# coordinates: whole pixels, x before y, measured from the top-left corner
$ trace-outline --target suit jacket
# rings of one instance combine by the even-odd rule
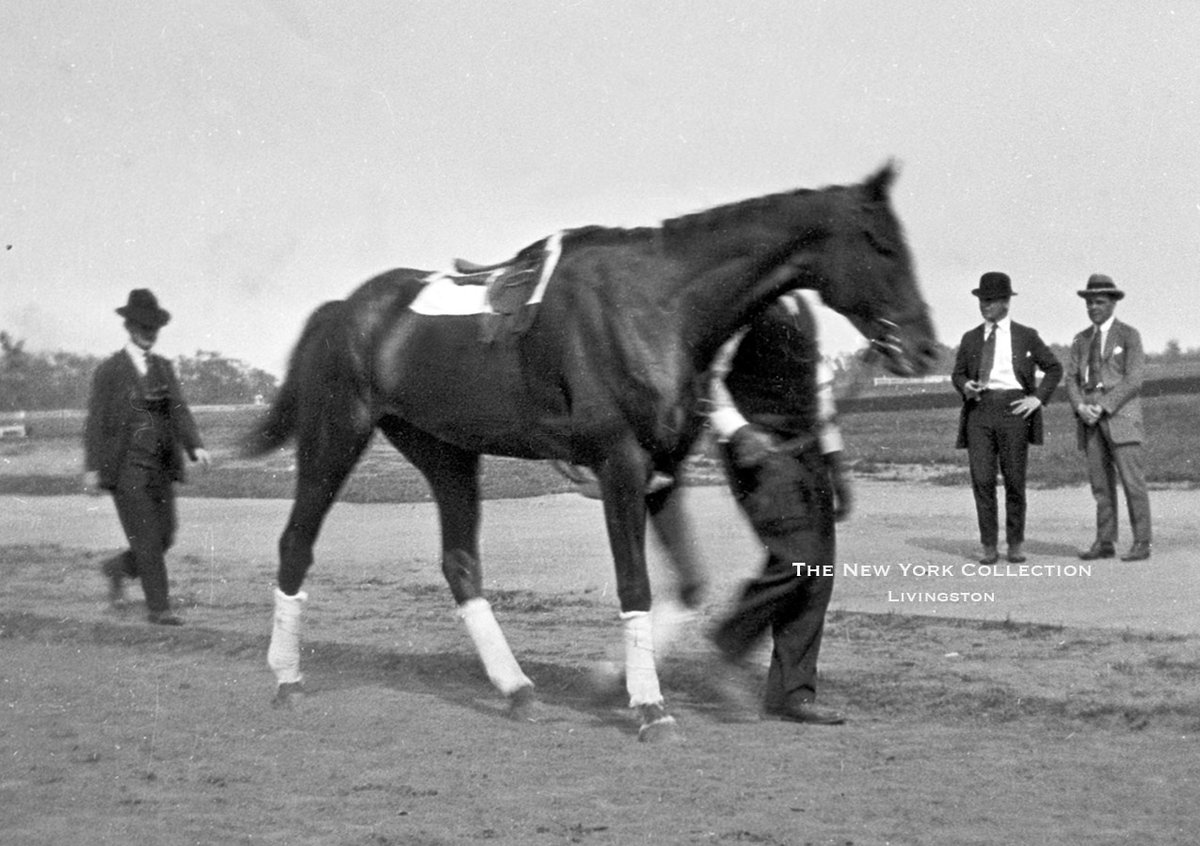
[[[1103,387],[1098,401],[1104,410],[1113,443],[1141,443],[1144,439],[1143,414],[1140,393],[1144,379],[1145,356],[1139,332],[1132,327],[1115,319],[1105,341],[1101,357],[1100,381]],[[1083,386],[1086,375],[1093,326],[1074,336],[1066,370],[1067,391],[1072,406],[1076,408],[1084,402]],[[1077,419],[1077,435],[1080,448],[1084,448],[1086,425]]]
[[[108,489],[115,488],[135,427],[144,424],[144,412],[139,410],[145,391],[143,381],[128,353],[122,350],[103,362],[95,371],[84,432],[85,469],[98,471],[100,487]],[[195,450],[203,447],[194,419],[182,395],[178,381],[170,362],[163,357],[151,354],[156,364],[166,376],[168,384],[169,432],[171,443],[166,471],[173,481],[183,481],[185,477],[183,453],[186,449],[190,458],[195,458]]]
[[[1063,375],[1063,367],[1035,329],[1011,321],[1012,358],[1013,370],[1026,395],[1035,395],[1043,405],[1047,404]],[[982,355],[984,339],[984,323],[965,333],[960,343],[952,375],[952,382],[964,401],[960,414],[956,448],[967,447],[966,432],[967,413],[973,401],[965,395],[965,383],[977,379]],[[1030,416],[1027,431],[1028,442],[1037,445],[1043,444],[1044,428],[1042,412],[1040,408]],[[1039,386],[1035,374],[1040,368],[1044,375]]]

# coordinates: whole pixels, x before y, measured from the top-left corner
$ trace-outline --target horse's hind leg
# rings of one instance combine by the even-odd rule
[[[438,506],[443,546],[442,569],[465,626],[493,685],[508,698],[510,717],[523,720],[532,719],[535,702],[533,684],[520,668],[482,590],[482,569],[478,552],[478,538],[480,517],[479,474],[479,455],[443,442],[397,418],[387,418],[380,423],[380,428],[392,443],[419,469],[429,482]]]
[[[299,662],[302,607],[308,596],[301,588],[306,574],[313,562],[313,547],[322,524],[342,485],[369,442],[371,426],[354,426],[350,414],[339,426],[333,426],[322,435],[302,438],[297,450],[298,476],[294,504],[279,543],[280,563],[278,573],[272,634],[268,654],[268,664],[276,675],[277,689],[273,705],[292,706],[303,692]]]

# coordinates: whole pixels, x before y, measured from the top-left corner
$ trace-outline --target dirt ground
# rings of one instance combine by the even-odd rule
[[[886,583],[839,580],[822,655],[822,701],[845,711],[850,722],[839,728],[725,722],[705,681],[702,637],[692,637],[662,667],[664,688],[684,741],[663,746],[637,743],[635,721],[620,701],[597,699],[586,668],[618,647],[619,631],[598,510],[572,496],[486,504],[487,579],[499,619],[542,699],[536,724],[510,722],[481,669],[437,571],[435,527],[428,506],[339,506],[331,516],[308,587],[303,663],[309,694],[297,711],[270,708],[273,681],[265,663],[281,503],[183,500],[181,540],[171,559],[172,592],[188,625],[180,629],[150,628],[137,604],[118,614],[106,608],[98,565],[121,541],[108,501],[62,496],[0,503],[0,844],[279,844],[652,843],[869,844],[1194,844],[1200,790],[1200,639],[1175,612],[1109,625],[1112,596],[1150,582],[1143,600],[1153,607],[1171,582],[1195,615],[1195,594],[1182,575],[1196,492],[1163,497],[1160,570],[1130,575],[1113,567],[1082,582],[1048,579],[999,589],[1001,607],[878,608]],[[845,561],[969,560],[942,532],[940,491],[915,485],[864,486],[860,513],[875,515],[842,531]],[[707,620],[757,556],[720,499],[705,493],[696,500],[700,541],[715,559],[745,562],[716,570]],[[1039,594],[1058,593],[1057,605],[1082,606],[1100,617],[1040,619]],[[1046,528],[1040,560],[1065,563],[1070,535]],[[656,584],[669,594],[669,579],[656,567]],[[914,526],[913,509],[929,514]]]

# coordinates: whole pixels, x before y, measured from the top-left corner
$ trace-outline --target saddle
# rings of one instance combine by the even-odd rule
[[[485,290],[480,310],[480,341],[490,343],[502,334],[523,335],[533,323],[547,283],[554,270],[561,251],[561,232],[525,248],[512,258],[498,263],[484,265],[461,258],[453,259],[453,274],[438,274],[440,282],[450,281],[454,286],[482,286]]]
[[[489,310],[482,314],[481,340],[488,344],[502,331],[519,335],[524,333],[532,323],[536,310],[536,303],[525,308],[531,299],[540,275],[542,257],[538,256],[532,259],[515,258],[509,261],[489,266],[480,265],[463,259],[455,259],[454,267],[458,274],[452,278],[456,285],[482,285],[486,287],[485,301]]]
[[[478,263],[462,258],[455,258],[452,265],[457,273],[465,275],[471,275],[484,273],[505,267],[508,263],[507,261],[488,265]]]

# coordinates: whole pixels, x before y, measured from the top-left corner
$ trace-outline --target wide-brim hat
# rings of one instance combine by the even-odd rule
[[[1077,292],[1080,297],[1085,297],[1101,295],[1110,297],[1115,300],[1119,300],[1126,296],[1124,292],[1118,289],[1112,278],[1104,274],[1092,274],[1089,278],[1085,289]]]
[[[116,309],[116,313],[133,323],[153,329],[157,329],[167,324],[171,318],[170,313],[160,307],[154,294],[149,289],[135,289],[130,292],[126,305]]]
[[[1009,298],[1015,295],[1011,287],[1011,280],[1007,274],[1000,272],[986,272],[980,278],[980,286],[970,292],[980,299],[998,299]]]

